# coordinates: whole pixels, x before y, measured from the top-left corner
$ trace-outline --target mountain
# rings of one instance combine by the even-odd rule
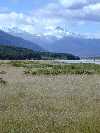
[[[16,47],[14,46],[0,45],[0,60],[17,60],[32,59],[37,59],[35,60],[39,59],[37,60],[41,59],[41,55],[39,53],[35,52],[32,50],[25,48]]]
[[[67,37],[63,37],[62,39],[58,40],[50,45],[50,49],[48,50],[58,52],[63,52],[65,53],[66,51],[75,55],[77,55],[81,57],[84,57],[93,56],[91,57],[96,56],[100,56],[100,39],[87,39],[83,38]]]
[[[60,59],[75,60],[79,60],[80,58],[71,54],[55,53],[47,52],[43,52],[35,51],[25,48],[16,47],[14,46],[0,45],[0,60],[20,60],[29,59],[29,60],[33,59],[36,60],[34,59],[38,60],[43,59],[41,60],[48,59],[46,60],[50,59],[48,60],[53,59]]]
[[[35,51],[44,51],[44,49],[40,46],[30,41],[27,41],[27,40],[20,38],[22,37],[17,37],[5,32],[1,30],[0,31],[0,44],[3,45],[15,46],[25,48],[31,49]]]
[[[76,33],[69,32],[58,26],[59,27],[56,27],[53,31],[43,34],[38,34],[40,35],[35,34],[31,34],[17,28],[10,29],[6,29],[10,34],[15,35],[19,37],[23,37],[21,38],[26,39],[30,41],[38,44],[46,50],[49,51],[53,52],[66,53],[71,53],[75,55],[83,57],[92,56],[100,56],[100,39],[95,37],[96,36],[84,35],[83,35]]]

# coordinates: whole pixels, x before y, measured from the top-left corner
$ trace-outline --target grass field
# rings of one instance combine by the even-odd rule
[[[89,75],[90,74],[100,74],[100,65],[92,64],[70,64],[56,63],[53,61],[33,61],[35,62],[31,61],[12,61],[9,63],[13,65],[11,66],[21,67],[25,68],[24,72],[26,73],[24,74],[40,75],[54,75],[69,74],[78,74],[80,75],[85,74]]]
[[[1,62],[0,65],[0,133],[100,133],[100,65],[86,64],[66,65],[47,62],[41,61],[43,62],[36,62],[38,61],[32,62],[24,61],[16,62]]]

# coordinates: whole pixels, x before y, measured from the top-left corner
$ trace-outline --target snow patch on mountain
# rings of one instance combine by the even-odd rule
[[[26,31],[20,28],[16,27],[6,26],[2,26],[4,27],[0,27],[0,29],[13,35],[17,35],[19,36],[24,35],[28,35],[32,37],[33,35],[33,39],[35,37],[41,37],[45,38],[44,37],[49,40],[53,39],[51,38],[55,39],[54,38],[58,39],[58,40],[63,38],[64,37],[71,37],[78,38],[93,39],[100,39],[100,33],[82,33],[80,34],[76,32],[72,32],[65,29],[59,26],[56,27],[51,29],[49,29],[45,32],[41,33],[36,34],[38,33],[33,33],[33,34]]]

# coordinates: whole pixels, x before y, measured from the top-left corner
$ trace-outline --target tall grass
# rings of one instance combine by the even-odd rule
[[[78,75],[85,74],[89,75],[92,74],[100,74],[100,65],[92,64],[59,64],[51,63],[47,63],[41,62],[43,63],[36,61],[31,62],[29,61],[15,61],[11,62],[12,65],[18,67],[24,67],[25,69],[25,74],[39,75],[41,74],[48,75],[52,75],[67,74],[80,74]]]
[[[68,78],[66,77],[56,77],[55,79],[51,77],[48,78],[44,77],[34,77],[34,80],[25,82],[21,82],[15,83],[17,82],[10,83],[6,86],[2,86],[0,90],[0,133],[99,133],[100,131],[100,118],[99,120],[100,114],[99,115],[100,111],[99,101],[100,103],[98,88],[90,88],[96,86],[95,75],[92,79],[89,75],[88,79],[86,76],[81,82],[82,77],[77,77],[69,76]],[[97,76],[97,81],[99,81],[98,78]],[[94,84],[93,82],[92,80],[94,80]]]
[[[0,66],[0,72],[4,71],[8,73],[4,74],[1,73],[0,86],[0,133],[100,133],[100,83],[99,66],[97,65],[82,64],[70,65],[64,65],[52,63],[38,62],[31,62],[10,62],[9,64],[5,64],[5,66]],[[77,70],[86,70],[93,71],[92,75],[88,74],[82,75],[80,73],[73,75],[72,74],[64,75],[67,70],[69,74],[70,69],[74,71]],[[32,71],[30,74],[36,69],[36,73],[34,76],[28,75],[23,74],[24,69]],[[49,69],[48,75],[46,70],[46,76],[44,76],[45,71],[44,68]],[[56,72],[57,72],[57,76],[52,76]],[[51,75],[51,71],[51,70],[55,70],[54,71]],[[16,67],[12,67],[11,64]],[[61,74],[63,70],[63,75]],[[58,70],[60,71],[58,74]],[[6,82],[7,84],[3,83]]]

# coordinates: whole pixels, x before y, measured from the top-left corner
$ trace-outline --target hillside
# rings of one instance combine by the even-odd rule
[[[16,47],[12,46],[0,45],[0,59],[3,60],[17,60],[32,59],[41,59],[41,57],[38,53],[34,52],[33,51],[29,49]]]
[[[94,37],[81,35],[76,33],[72,33],[61,31],[59,32],[59,29],[57,28],[54,33],[55,34],[49,35],[34,35],[33,33],[33,35],[23,31],[18,32],[20,31],[17,28],[15,32],[14,30],[7,31],[11,34],[18,36],[36,43],[46,50],[48,51],[60,53],[71,53],[75,55],[77,55],[83,57],[91,57],[91,56],[93,57],[100,56],[100,41],[99,37],[98,39]],[[58,37],[59,35],[60,37],[60,38]],[[60,33],[60,35],[58,34]]]
[[[44,49],[40,46],[30,41],[28,41],[24,39],[20,38],[22,37],[17,37],[9,34],[1,30],[0,31],[0,44],[2,45],[6,45],[6,44],[10,46],[14,46],[19,47],[31,49],[35,51],[44,51]]]
[[[12,46],[0,45],[0,59],[3,60],[19,60],[30,59],[28,60],[33,59],[38,59],[36,60],[45,59],[49,60],[52,59],[62,59],[75,60],[80,58],[71,54],[56,53],[44,52],[37,52],[29,49],[17,47]]]
[[[75,37],[69,36],[71,37],[64,37],[61,39],[54,41],[49,47],[50,51],[57,52],[64,52],[64,54],[67,50],[68,53],[73,53],[71,54],[77,55],[83,57],[91,57],[91,56],[93,57],[100,56],[100,39],[94,39]]]

